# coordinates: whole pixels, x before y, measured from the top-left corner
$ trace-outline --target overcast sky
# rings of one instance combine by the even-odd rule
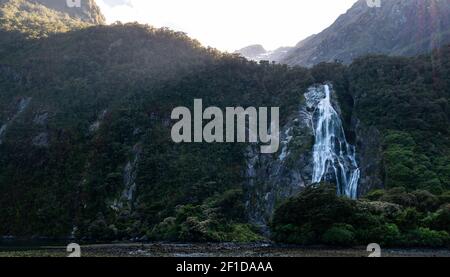
[[[95,0],[110,23],[117,21],[147,23],[157,27],[168,27],[174,30],[186,32],[191,37],[197,39],[206,46],[211,46],[221,50],[230,52],[252,44],[262,44],[267,50],[272,50],[281,46],[291,46],[310,35],[319,32],[333,23],[338,16],[350,8],[358,0]]]

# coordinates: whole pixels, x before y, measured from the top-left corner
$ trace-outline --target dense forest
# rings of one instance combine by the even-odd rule
[[[205,106],[280,106],[282,124],[286,123],[297,110],[308,87],[317,83],[331,82],[336,90],[349,138],[357,143],[358,128],[373,127],[380,132],[382,167],[377,173],[382,181],[356,201],[338,197],[330,184],[315,185],[278,206],[270,226],[272,240],[287,243],[349,245],[378,241],[388,245],[446,247],[450,242],[450,144],[449,139],[450,47],[444,47],[428,55],[409,58],[378,56],[361,57],[348,66],[338,63],[322,63],[310,69],[263,62],[258,63],[202,46],[182,33],[143,25],[118,23],[110,26],[94,26],[64,33],[30,36],[19,30],[1,30],[0,35],[0,143],[0,235],[23,237],[75,237],[79,239],[106,241],[130,239],[176,241],[224,241],[247,242],[268,239],[247,219],[245,197],[245,144],[174,144],[170,138],[170,112],[177,106],[192,107],[194,98],[202,98]]]
[[[45,37],[51,34],[65,32],[76,29],[79,29],[103,22],[104,18],[99,11],[90,13],[93,18],[88,17],[86,13],[79,16],[72,16],[66,13],[68,9],[63,1],[39,0],[0,0],[0,29],[19,32],[30,38],[38,38]],[[51,8],[52,5],[60,6],[65,8],[65,12],[59,11]],[[49,7],[40,3],[48,3]]]
[[[325,184],[309,189],[280,206],[273,218],[273,238],[277,241],[304,244],[320,244],[343,245],[366,244],[372,241],[378,241],[387,246],[448,246],[449,240],[450,215],[449,195],[450,197],[449,166],[450,162],[449,119],[450,112],[448,104],[450,88],[450,46],[437,50],[430,54],[411,58],[376,56],[361,57],[348,66],[337,64],[320,64],[311,70],[317,81],[334,79],[350,137],[355,130],[355,121],[364,126],[376,127],[381,133],[382,168],[380,174],[383,181],[382,189],[374,189],[357,201],[336,197],[333,188]]]
[[[185,240],[196,239],[197,228],[208,231],[208,235],[200,236],[210,240],[246,240],[260,238],[246,223],[242,200],[243,145],[175,145],[170,138],[170,113],[173,108],[180,105],[191,106],[195,97],[204,99],[205,105],[212,104],[222,107],[229,105],[248,105],[277,103],[286,106],[286,110],[295,108],[295,98],[314,81],[306,69],[290,69],[286,66],[254,63],[237,56],[225,55],[213,49],[207,49],[180,33],[133,24],[111,26],[100,26],[51,36],[46,39],[28,41],[2,57],[1,104],[3,113],[2,122],[10,122],[2,138],[1,151],[1,183],[4,193],[0,203],[5,208],[1,218],[1,234],[65,236],[75,229],[82,237],[106,239],[151,236]],[[17,106],[25,99],[31,99],[29,107],[16,118]],[[177,230],[175,236],[160,229],[173,222]],[[133,183],[138,184],[133,196],[124,196],[124,189],[132,190]],[[127,181],[124,171],[130,161],[133,168]],[[237,209],[229,209],[228,205],[237,205]],[[14,45],[20,36],[11,40]]]

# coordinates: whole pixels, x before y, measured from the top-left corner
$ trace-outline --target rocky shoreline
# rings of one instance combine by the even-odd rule
[[[81,245],[81,256],[86,257],[196,257],[306,257],[368,257],[369,253],[365,251],[365,247],[347,248],[307,247],[266,244],[238,244],[228,243],[214,244],[210,243],[202,244],[181,244],[159,243],[144,244],[134,243],[116,244]],[[67,257],[69,254],[64,246],[47,246],[30,248],[5,246],[0,246],[0,257]],[[382,257],[450,257],[450,249],[382,249]]]

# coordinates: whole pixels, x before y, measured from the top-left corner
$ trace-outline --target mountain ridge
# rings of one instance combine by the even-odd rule
[[[366,0],[358,0],[346,13],[342,15],[330,26],[318,34],[313,35],[300,42],[283,58],[279,62],[291,65],[300,65],[310,67],[321,62],[341,61],[347,64],[359,56],[369,54],[384,54],[396,56],[410,56],[428,52],[450,42],[450,0],[387,0],[381,2],[381,7],[369,7]]]
[[[0,29],[7,31],[17,31],[24,34],[30,38],[35,38],[44,37],[54,33],[65,32],[94,25],[105,24],[105,19],[99,8],[96,4],[94,0],[81,0],[81,7],[69,7],[65,1],[53,0],[0,0]]]
[[[254,45],[235,51],[248,59],[257,61],[268,60],[295,66],[296,65],[310,67],[322,62],[329,62],[340,61],[348,64],[358,57],[369,54],[384,54],[394,56],[410,56],[427,53],[450,42],[450,0],[386,0],[381,2],[381,7],[370,7],[365,0],[359,0],[345,13],[339,16],[334,23],[319,33],[311,35],[297,43],[294,47],[287,47],[279,48],[283,51],[267,51],[255,53],[250,53]]]
[[[266,50],[262,45],[250,45],[234,52],[236,54],[238,54],[250,60],[257,61],[257,62],[265,60],[271,62],[276,62],[280,60],[288,53],[291,48],[292,47],[280,47],[274,50],[270,51]]]

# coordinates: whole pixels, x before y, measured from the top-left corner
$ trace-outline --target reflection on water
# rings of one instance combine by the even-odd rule
[[[40,250],[49,249],[57,249],[59,248],[64,249],[72,241],[66,240],[53,240],[45,239],[37,240],[39,239],[34,240],[8,239],[0,239],[0,252],[11,251],[16,251],[35,250],[42,249]]]

